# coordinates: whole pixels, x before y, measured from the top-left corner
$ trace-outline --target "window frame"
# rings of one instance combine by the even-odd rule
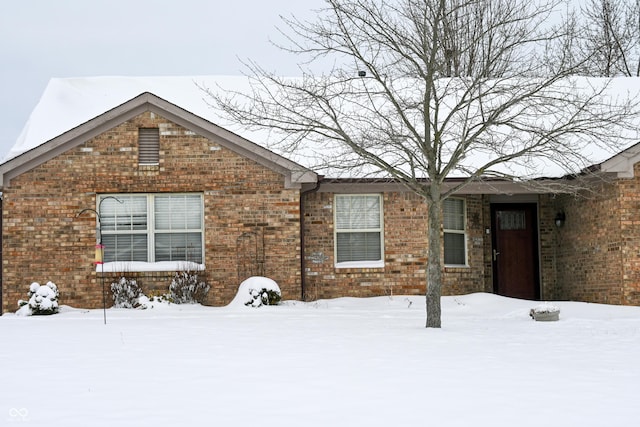
[[[110,194],[98,194],[96,198],[96,211],[100,213],[100,233],[104,243],[104,237],[117,235],[130,236],[137,235],[146,236],[146,261],[115,260],[104,263],[117,265],[117,269],[122,269],[128,271],[144,271],[149,270],[141,265],[155,264],[154,271],[167,270],[179,270],[181,265],[197,265],[204,266],[205,254],[205,245],[204,238],[205,234],[204,219],[204,198],[202,193],[179,192],[181,193],[132,193]],[[161,228],[156,222],[156,198],[169,196],[199,196],[199,228],[190,228],[186,225],[184,229],[173,229],[169,230]],[[123,198],[144,198],[146,206],[146,229],[132,227],[124,230],[104,229],[104,222],[102,218],[101,203],[108,198],[125,199]],[[162,234],[188,234],[191,233],[200,233],[200,262],[191,260],[157,261],[156,246],[156,236]]]
[[[384,215],[383,195],[380,193],[350,193],[348,194],[334,194],[333,224],[334,250],[334,264],[335,268],[384,268]],[[345,197],[377,197],[379,209],[379,227],[373,228],[349,228],[339,229],[338,224],[338,199]],[[378,233],[380,241],[380,259],[376,260],[366,260],[338,261],[338,235],[348,233]]]
[[[453,197],[444,200],[442,208],[443,220],[443,259],[445,267],[468,267],[467,219],[467,208],[466,199],[457,197]],[[463,235],[463,252],[464,262],[460,264],[454,263],[446,263],[446,240],[445,235],[448,234]],[[462,205],[462,229],[446,228],[447,222],[445,218],[446,213],[445,204],[454,201],[460,202]]]

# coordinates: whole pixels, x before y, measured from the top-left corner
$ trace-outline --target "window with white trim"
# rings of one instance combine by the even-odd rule
[[[189,261],[201,264],[203,259],[203,202],[201,194],[175,194],[148,194],[102,195],[98,199],[101,222],[102,240],[104,247],[104,262],[134,262]]]
[[[444,261],[445,265],[461,265],[463,266],[467,264],[466,255],[466,228],[465,201],[461,199],[452,198],[444,200],[443,207],[444,250]]]
[[[335,258],[338,265],[344,263],[360,263],[377,262],[382,263],[383,255],[382,197],[378,194],[352,194],[348,195],[335,195],[335,228]]]

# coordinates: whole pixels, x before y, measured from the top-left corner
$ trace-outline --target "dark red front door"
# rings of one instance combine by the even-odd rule
[[[493,246],[492,251],[494,282],[494,292],[506,296],[525,299],[539,299],[539,271],[537,225],[537,205],[532,203],[524,203],[522,204],[493,204],[491,209],[492,217]]]

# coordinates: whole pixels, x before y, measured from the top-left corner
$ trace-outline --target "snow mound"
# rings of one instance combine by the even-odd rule
[[[231,307],[239,307],[244,306],[259,307],[263,305],[271,305],[278,304],[281,298],[281,291],[278,285],[274,280],[265,277],[255,276],[244,280],[240,285],[237,294],[228,306]]]

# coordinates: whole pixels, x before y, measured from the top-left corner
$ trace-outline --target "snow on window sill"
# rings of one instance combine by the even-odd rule
[[[169,271],[201,271],[205,270],[204,264],[198,264],[193,262],[181,261],[165,261],[163,262],[156,262],[152,263],[148,262],[109,262],[96,265],[96,272],[146,272]]]
[[[467,269],[471,267],[467,264],[446,264],[444,265],[445,269]]]
[[[383,260],[376,261],[361,261],[343,262],[335,264],[335,268],[339,269],[344,268],[357,269],[380,268],[384,268],[385,265]]]

